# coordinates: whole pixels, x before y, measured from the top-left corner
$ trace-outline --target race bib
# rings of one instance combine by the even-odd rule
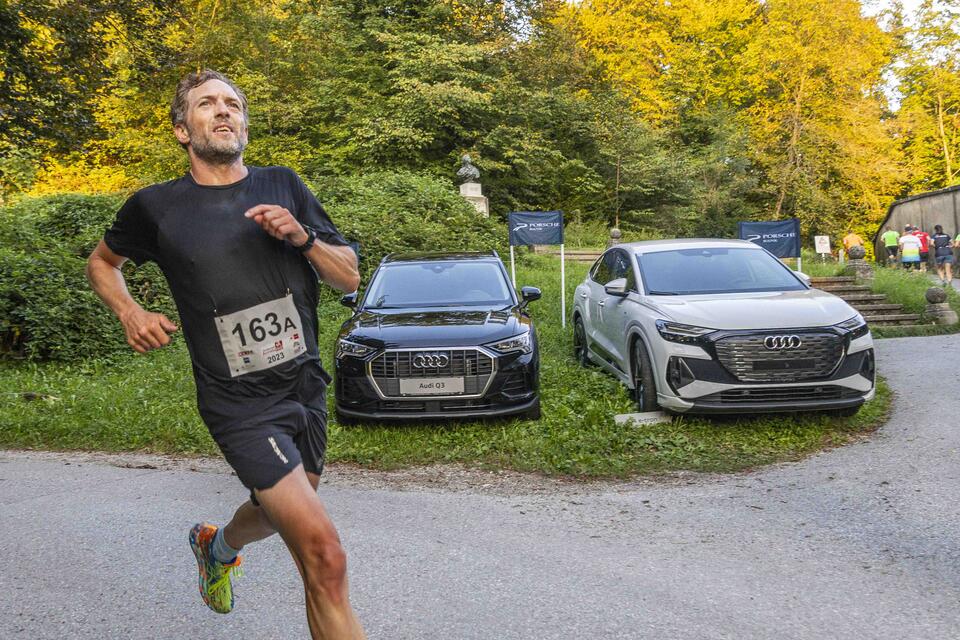
[[[291,360],[306,351],[300,324],[300,316],[294,304],[292,294],[288,293],[285,297],[257,305],[231,314],[214,317],[232,377],[273,367]]]

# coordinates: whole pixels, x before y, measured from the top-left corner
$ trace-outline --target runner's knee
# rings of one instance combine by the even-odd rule
[[[303,550],[301,557],[304,566],[304,578],[310,591],[323,593],[329,601],[335,604],[342,600],[344,595],[344,588],[347,572],[347,560],[345,551],[337,538],[326,533],[311,534]]]

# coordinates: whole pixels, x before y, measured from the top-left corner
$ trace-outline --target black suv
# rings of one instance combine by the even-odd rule
[[[360,304],[352,293],[341,300],[355,312],[341,327],[335,352],[335,391],[337,416],[342,424],[362,418],[377,420],[521,415],[533,419],[539,418],[539,355],[535,330],[525,306],[542,295],[538,288],[523,286],[519,300],[497,253],[393,253],[383,259],[372,277]]]

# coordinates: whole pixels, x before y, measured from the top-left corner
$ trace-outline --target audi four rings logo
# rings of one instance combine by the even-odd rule
[[[443,353],[418,353],[414,356],[413,363],[414,368],[440,368],[446,366],[449,362],[449,356]]]
[[[774,336],[769,336],[765,337],[763,343],[766,348],[770,350],[781,350],[796,349],[802,346],[802,341],[800,337],[796,335],[778,335]]]

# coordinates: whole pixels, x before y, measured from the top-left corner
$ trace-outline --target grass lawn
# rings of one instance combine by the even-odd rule
[[[543,417],[540,421],[508,420],[466,423],[340,426],[331,420],[328,460],[381,468],[454,462],[483,467],[501,467],[552,474],[617,477],[682,470],[735,471],[779,461],[798,459],[810,453],[854,440],[884,422],[890,403],[890,391],[881,382],[877,398],[853,418],[841,419],[816,414],[716,419],[677,417],[669,423],[636,427],[616,427],[612,415],[634,410],[624,387],[595,368],[581,369],[572,358],[572,326],[561,329],[558,261],[552,257],[523,255],[517,263],[518,285],[541,286],[544,296],[530,307],[539,331],[542,359],[541,382]],[[73,364],[0,363],[0,447],[72,450],[136,451],[184,455],[218,455],[218,451],[197,414],[187,354],[181,337],[169,348],[143,356],[133,354]],[[319,309],[321,356],[329,364],[337,327],[349,314],[328,290]],[[572,306],[574,288],[584,277],[588,264],[567,263],[567,306]]]

